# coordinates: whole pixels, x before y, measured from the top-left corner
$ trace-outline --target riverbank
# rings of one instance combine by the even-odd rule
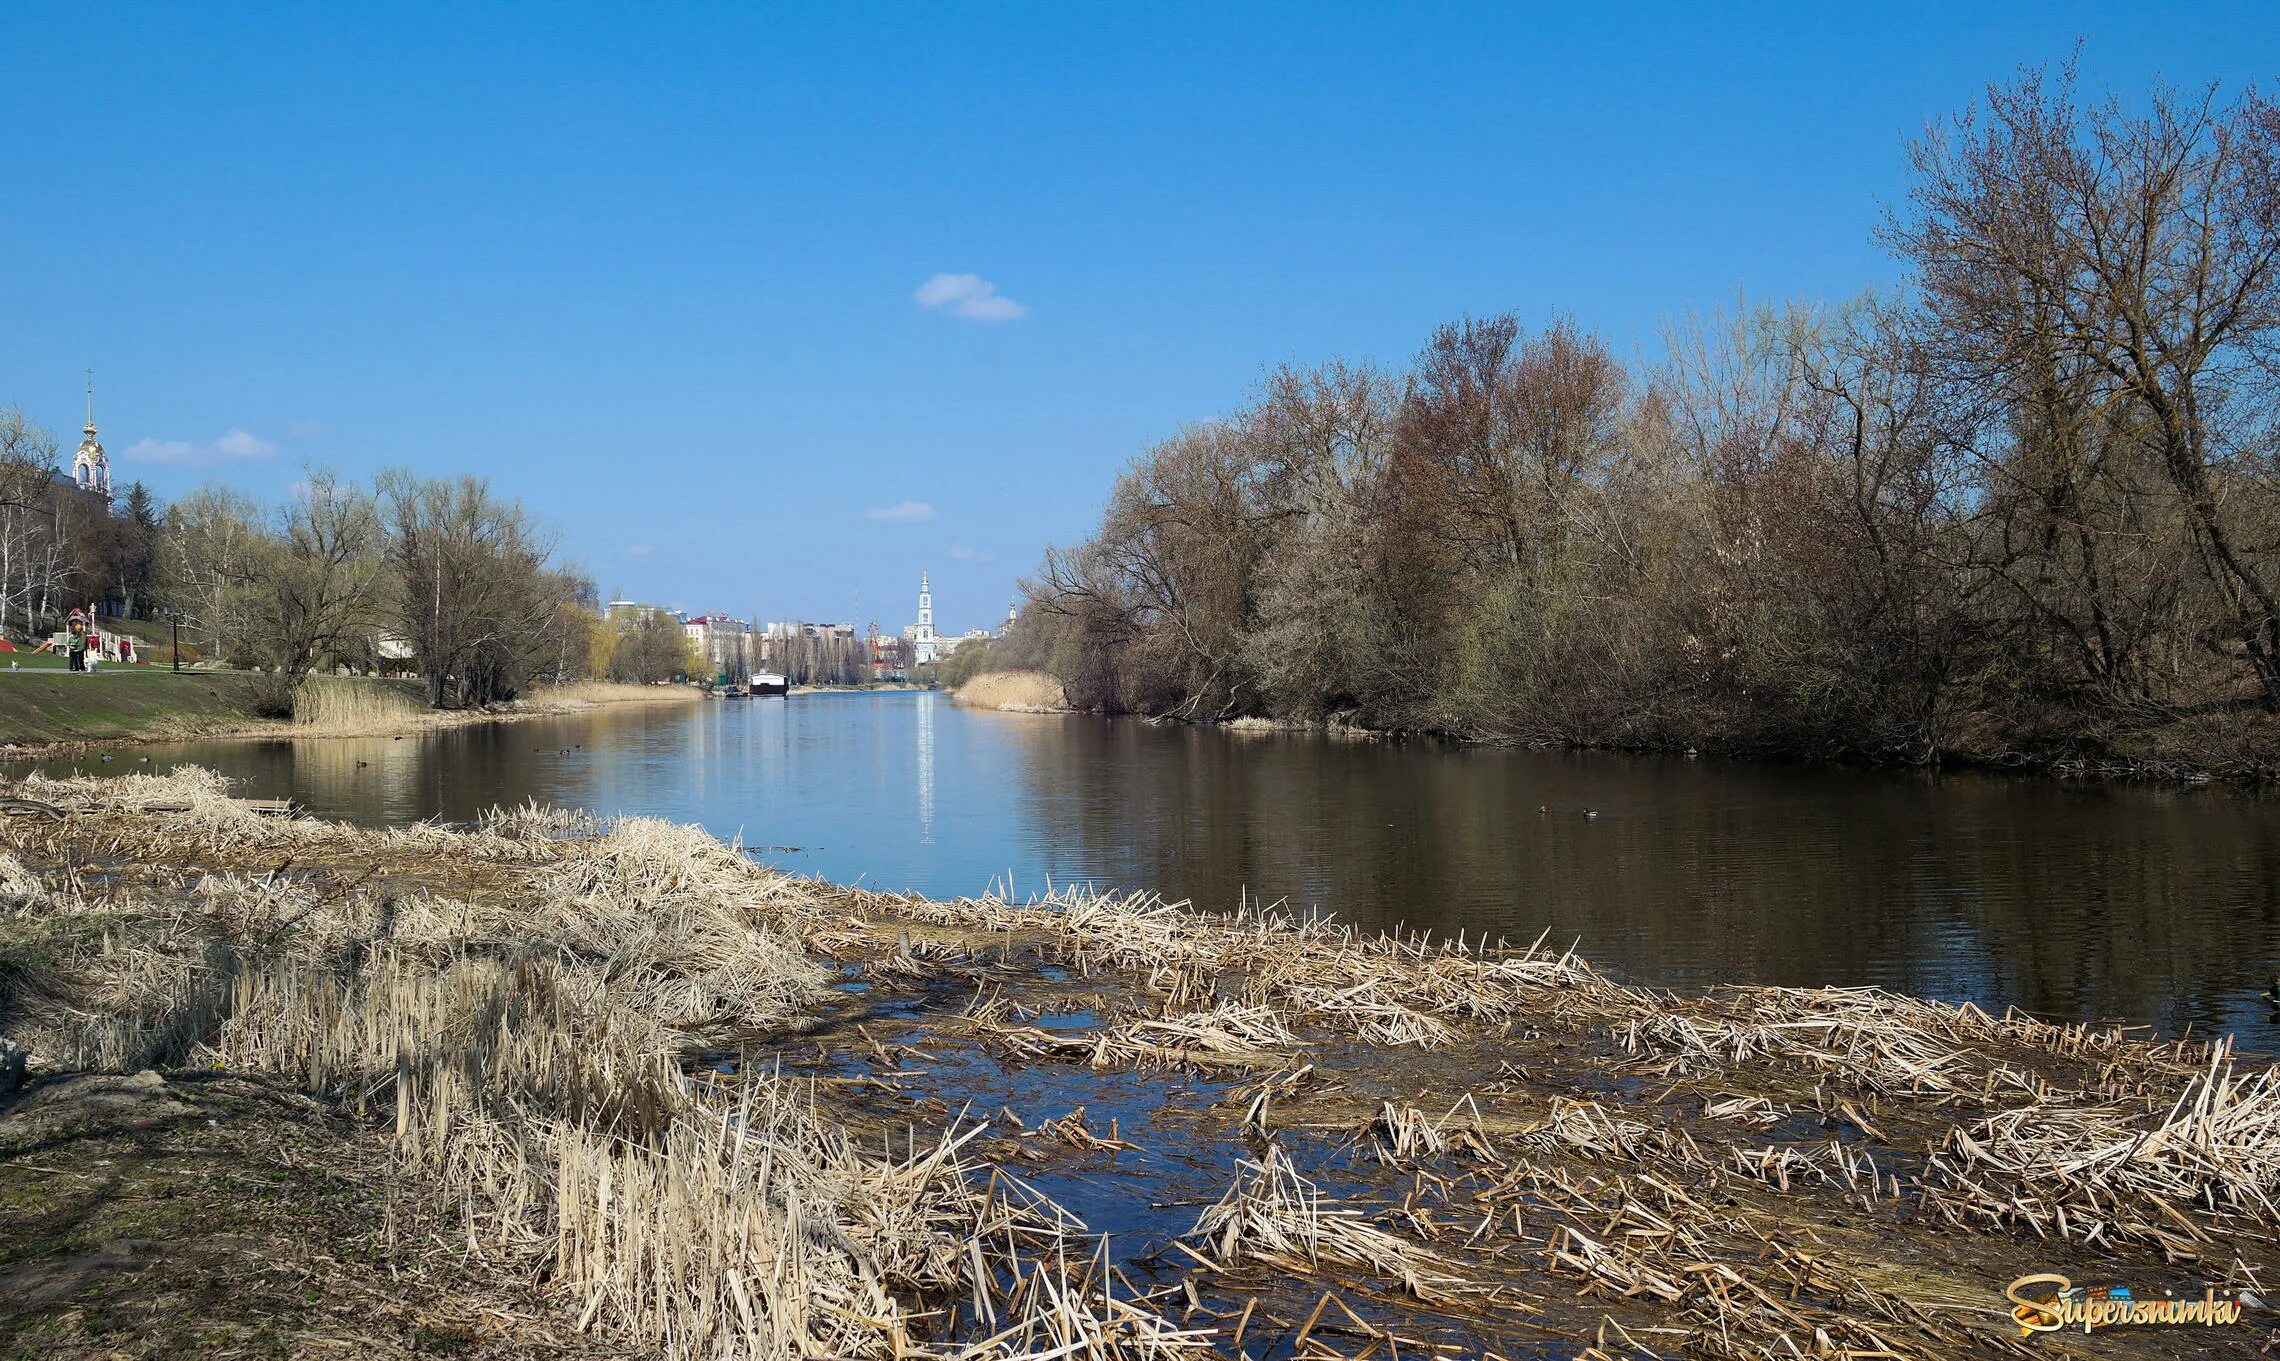
[[[470,829],[373,830],[260,817],[199,771],[158,779],[23,781],[0,831],[0,1033],[32,1050],[33,1094],[0,1114],[0,1339],[25,1356],[154,1355],[202,1335],[244,1340],[244,1354],[292,1355],[312,1335],[386,1351],[411,1316],[472,1354],[508,1354],[542,1332],[614,1354],[913,1356],[1110,1356],[1601,1355],[2178,1356],[2254,1348],[2271,1323],[2042,1335],[2022,1345],[2003,1287],[2035,1270],[2192,1298],[2280,1272],[2280,1074],[2214,1046],[1986,1014],[1875,991],[1738,987],[1688,997],[1616,984],[1573,953],[1362,935],[1270,913],[1208,914],[1142,896],[936,902],[781,876],[694,829],[517,808]],[[100,1251],[83,1210],[122,1186],[153,1196],[181,1165],[212,1172],[168,1201],[101,1212],[134,1251]],[[244,1241],[306,1224],[277,1271],[278,1290]],[[338,1141],[332,1182],[309,1183],[312,1141]],[[343,1304],[371,1290],[369,1322]]]
[[[290,720],[263,716],[262,678],[247,672],[116,667],[85,674],[51,670],[0,672],[0,743],[18,755],[40,755],[84,749],[215,738],[397,737],[526,717],[576,713],[607,705],[681,703],[699,698],[693,687],[583,682],[561,687],[543,686],[515,704],[482,710],[438,711],[426,708],[424,690],[415,681],[366,677],[313,677],[305,683]]]
[[[153,668],[111,667],[89,674],[46,669],[0,672],[0,743],[35,749],[130,740],[161,741],[223,734],[263,722],[256,717],[257,679],[249,673],[193,670],[180,673]]]
[[[2204,715],[2188,717],[2124,743],[2056,742],[2045,748],[2023,751],[1955,746],[1883,754],[1850,749],[1807,751],[1781,747],[1641,741],[1591,741],[1506,737],[1446,729],[1370,726],[1352,711],[1305,719],[1251,714],[1222,717],[1120,713],[1072,705],[1057,678],[1041,671],[982,672],[953,694],[963,705],[1017,712],[1077,712],[1149,722],[1193,724],[1232,732],[1306,734],[1355,739],[1426,739],[1468,747],[1611,753],[1646,756],[1703,756],[1768,765],[1819,765],[1874,769],[1945,769],[2040,775],[2062,779],[2188,785],[2220,783],[2260,788],[2280,781],[2280,723],[2260,722],[2229,728]]]

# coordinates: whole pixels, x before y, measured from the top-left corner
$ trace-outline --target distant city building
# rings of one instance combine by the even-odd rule
[[[870,638],[873,680],[900,680],[905,678],[908,669],[911,665],[912,647],[905,638],[890,635]]]
[[[937,659],[938,641],[935,634],[929,576],[922,571],[917,621],[904,631],[904,638],[911,644],[913,664],[929,665]]]
[[[762,636],[769,639],[785,639],[797,637],[821,638],[838,637],[851,639],[855,637],[855,626],[849,623],[818,623],[785,620],[768,623],[762,631]]]
[[[602,606],[602,614],[605,619],[614,620],[622,616],[663,615],[680,622],[682,618],[679,614],[664,607],[623,599],[608,602]]]
[[[750,673],[755,657],[753,628],[748,622],[723,615],[691,616],[683,621],[684,632],[699,648],[712,674],[725,675],[737,683]]]
[[[957,637],[936,637],[935,642],[935,655],[938,660],[947,660],[953,656],[961,646],[971,643],[993,641],[996,636],[986,630],[977,628]]]

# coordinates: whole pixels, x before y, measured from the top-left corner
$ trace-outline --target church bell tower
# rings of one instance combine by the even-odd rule
[[[87,421],[83,431],[83,439],[77,449],[72,464],[72,480],[80,490],[101,496],[107,508],[112,498],[110,470],[105,452],[99,440],[92,407],[92,369],[88,373],[87,400]]]

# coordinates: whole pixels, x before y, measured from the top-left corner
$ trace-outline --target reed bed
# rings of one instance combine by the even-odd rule
[[[1252,1261],[1304,1270],[1331,1265],[1357,1268],[1395,1281],[1420,1299],[1444,1299],[1463,1282],[1422,1246],[1373,1224],[1359,1211],[1332,1203],[1315,1183],[1297,1171],[1279,1145],[1270,1145],[1262,1159],[1244,1161],[1227,1193],[1200,1215],[1188,1236],[1211,1260],[1228,1267]]]
[[[377,678],[309,675],[292,688],[292,719],[295,726],[312,733],[331,735],[390,734],[423,722],[431,711],[418,683]]]
[[[1827,1253],[1800,1248],[1793,1226],[1740,1206],[1716,1206],[1665,1175],[1578,1176],[1531,1157],[1499,1168],[1497,1183],[1478,1196],[1484,1204],[1532,1207],[1539,1218],[1516,1232],[1518,1249],[1554,1275],[1572,1279],[1582,1297],[1612,1304],[1656,1303],[1659,1322],[1631,1327],[1656,1337],[1665,1349],[1640,1348],[1630,1328],[1611,1329],[1629,1343],[1600,1355],[1684,1355],[1734,1361],[1770,1357],[1946,1358],[1968,1347],[1998,1354],[2036,1355],[1990,1329],[1970,1328],[1949,1307],[1927,1308],[1874,1284]]]
[[[1685,1166],[1701,1166],[1706,1156],[1688,1131],[1674,1125],[1656,1125],[1610,1112],[1598,1101],[1562,1100],[1555,1102],[1549,1117],[1517,1135],[1517,1143],[1529,1148],[1624,1162],[1652,1161]]]
[[[543,840],[574,840],[600,836],[609,829],[610,820],[588,810],[541,804],[534,798],[520,805],[508,806],[495,805],[484,812],[478,821],[482,829],[510,838],[533,838]]]
[[[992,1042],[999,1052],[1016,1059],[1075,1059],[1097,1066],[1281,1067],[1298,1039],[1272,1008],[1225,1001],[1211,1008],[1140,1016],[1097,1031],[1052,1030],[1003,1023],[996,1018],[1011,1012],[1003,999],[968,1010],[969,1019],[993,1027]]]
[[[47,890],[40,877],[13,855],[0,852],[0,914],[21,914],[41,906],[48,898]]]
[[[1414,1105],[1383,1101],[1379,1112],[1362,1131],[1361,1142],[1373,1148],[1380,1159],[1390,1164],[1407,1166],[1438,1159],[1452,1152],[1461,1152],[1476,1158],[1494,1159],[1493,1141],[1481,1126],[1479,1109],[1469,1093],[1436,1121]]]
[[[2199,1260],[2216,1240],[2210,1228],[2237,1222],[2265,1232],[2280,1222],[2280,1067],[2242,1072],[2227,1041],[2211,1046],[2207,1066],[2179,1086],[2170,1100],[2091,1102],[2058,1094],[1951,1128],[1930,1157],[1924,1181],[1926,1201],[1953,1224],[1980,1222],[2091,1243],[2127,1240],[2149,1243],[2175,1260]]]
[[[1213,1328],[1178,1328],[1126,1284],[1123,1298],[1115,1292],[1121,1276],[1109,1264],[1104,1246],[1093,1258],[1072,1265],[1065,1255],[1037,1260],[1025,1270],[1011,1293],[1011,1313],[1000,1328],[948,1354],[949,1361],[998,1361],[1002,1358],[1026,1358],[1037,1361],[1073,1356],[1092,1361],[1199,1361],[1220,1356]]]
[[[24,782],[0,835],[0,1032],[47,1071],[181,1065],[271,1074],[368,1116],[407,1171],[461,1205],[460,1247],[547,1283],[567,1317],[615,1347],[669,1357],[1160,1358],[1256,1352],[1270,1313],[1287,1354],[1328,1356],[1330,1335],[1414,1355],[1454,1317],[1480,1330],[1552,1328],[1589,1356],[1936,1356],[2013,1347],[1956,1323],[1957,1272],[1997,1290],[2037,1234],[2092,1246],[2132,1264],[2212,1263],[2247,1276],[2280,1266],[2280,1077],[2216,1044],[2175,1043],[1855,989],[1741,988],[1688,997],[1615,983],[1570,950],[1368,933],[1250,903],[1214,914],[1152,896],[1060,889],[1039,900],[934,902],[790,879],[695,828],[526,807],[493,810],[474,824],[374,831],[256,815],[207,772]],[[1075,1217],[1035,1192],[1000,1159],[1107,1159],[1134,1149],[1114,1105],[1082,1107],[1001,1141],[924,1091],[929,1052],[955,1043],[1005,1066],[1060,1062],[1054,1085],[1095,1083],[1105,1103],[1148,1082],[1212,1096],[1158,1116],[1253,1154],[1217,1153],[1183,1245],[1194,1272],[1137,1286]],[[858,973],[916,1017],[882,1039],[831,986],[835,970]],[[1921,1283],[1888,1259],[1938,1236],[1942,1264]],[[796,1047],[816,1055],[813,1081],[781,1068]],[[1119,1174],[1162,1175],[1154,1149]]]
[[[669,1356],[929,1356],[927,1299],[997,1300],[1033,1255],[1061,1252],[1074,1222],[1006,1180],[984,1183],[961,1152],[979,1127],[902,1150],[864,1151],[816,1114],[804,1084],[761,1074],[716,1100],[683,1078],[672,1032],[616,1002],[611,979],[555,956],[459,960],[443,971],[390,954],[351,978],[290,964],[240,975],[233,1009],[210,1050],[214,1061],[243,1070],[276,1072],[393,1114],[397,1147],[406,1160],[462,1192],[471,1245],[513,1258],[542,1261],[581,1321]],[[1020,1316],[1018,1304],[992,1305],[993,1312]]]
[[[1486,939],[1441,941],[1362,933],[1349,926],[1255,907],[1230,914],[1203,913],[1152,894],[1106,894],[1066,887],[1025,905],[990,897],[938,904],[890,897],[879,908],[926,922],[983,931],[1018,932],[1043,940],[1054,958],[1081,973],[1110,972],[1146,975],[1178,1002],[1204,1001],[1204,980],[1238,979],[1243,1002],[1373,1045],[1439,1047],[1461,1038],[1463,1024],[1499,1024],[1548,1011],[1596,1012],[1625,994],[1572,952],[1546,951],[1541,940],[1520,951],[1493,947]]]

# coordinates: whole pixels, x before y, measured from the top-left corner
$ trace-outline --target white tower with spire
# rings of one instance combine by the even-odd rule
[[[929,575],[922,571],[917,622],[905,631],[905,638],[912,646],[914,663],[922,665],[936,661],[937,643],[934,627]]]
[[[72,480],[80,490],[101,496],[107,508],[112,498],[110,470],[105,452],[98,438],[92,407],[92,370],[88,369],[87,422],[84,428],[82,441],[75,454],[72,465]]]

